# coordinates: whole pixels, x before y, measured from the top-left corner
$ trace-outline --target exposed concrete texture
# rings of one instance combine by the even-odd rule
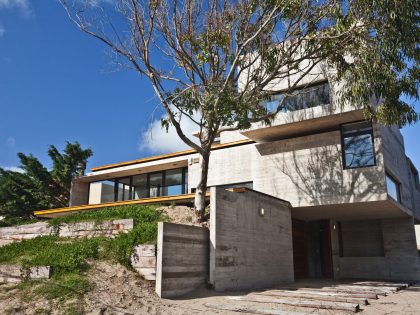
[[[210,281],[216,291],[249,289],[293,282],[293,257],[290,204],[282,200],[250,190],[246,190],[242,192],[232,192],[219,188],[211,187],[210,233],[211,244],[210,253]]]
[[[63,224],[58,227],[52,227],[48,226],[48,223],[42,222],[26,225],[0,228],[0,247],[17,241],[21,241],[27,239],[32,239],[39,236],[52,235],[56,235],[60,237],[80,238],[83,237],[106,236],[111,237],[118,235],[120,233],[127,233],[128,231],[133,229],[133,219],[120,219],[118,220],[106,221],[98,223],[96,222],[82,222],[67,224]]]
[[[420,225],[415,225],[415,229],[416,239],[417,247],[420,251]]]
[[[144,279],[149,280],[156,280],[156,245],[138,245],[133,248],[133,252],[130,259],[131,261],[131,265]]]
[[[88,204],[89,198],[89,183],[81,181],[76,179],[73,179],[71,184],[70,199],[69,206],[85,205]]]
[[[158,229],[157,258],[156,281],[156,293],[163,298],[169,298],[179,296],[195,290],[197,287],[206,283],[208,278],[209,258],[209,232],[207,228],[187,225],[158,222]]]
[[[47,225],[49,223],[40,222],[35,223],[31,224],[17,226],[7,227],[0,228],[0,247],[14,242],[19,241],[26,239],[32,239],[36,237],[41,236],[49,235],[53,233],[53,229]]]
[[[258,152],[261,156],[257,159],[257,164],[254,170],[254,189],[290,201],[293,207],[318,206],[383,200],[387,199],[383,162],[379,140],[375,137],[375,146],[377,165],[372,167],[353,169],[343,169],[340,131],[331,131],[307,136],[276,141],[256,145]]]
[[[413,220],[411,217],[407,219],[385,219],[381,220],[382,232],[384,251],[384,256],[372,257],[340,257],[339,252],[339,241],[337,223],[333,221],[332,236],[333,257],[334,265],[334,277],[338,279],[351,278],[379,279],[400,280],[420,280],[420,259],[418,255],[415,236]],[[358,233],[355,228],[354,233]],[[367,245],[370,240],[366,240]],[[367,224],[364,229],[368,228]],[[344,248],[347,245],[343,244]]]
[[[211,153],[210,158],[210,168],[208,176],[208,186],[223,185],[238,183],[248,182],[253,180],[253,165],[255,165],[257,158],[256,152],[254,144],[249,144],[230,148],[227,150],[218,150]],[[196,187],[199,180],[200,168],[200,163],[194,163],[188,167],[188,187]]]
[[[48,279],[50,276],[50,266],[37,266],[26,268],[21,267],[23,266],[17,265],[0,265],[0,283],[18,283],[24,280],[33,280]]]

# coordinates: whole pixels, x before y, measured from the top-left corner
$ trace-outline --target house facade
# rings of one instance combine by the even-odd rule
[[[255,124],[248,130],[222,132],[210,155],[208,187],[243,187],[287,201],[291,204],[294,278],[319,277],[338,278],[420,279],[420,263],[416,240],[415,224],[420,224],[420,188],[418,171],[405,153],[404,140],[397,127],[388,127],[366,120],[362,110],[352,105],[339,106],[336,100],[336,87],[329,85],[325,77],[319,75],[304,83],[301,93],[290,98],[286,103],[285,110],[279,113],[271,125]],[[191,150],[92,168],[92,172],[75,179],[73,183],[70,208],[40,211],[35,215],[47,217],[65,214],[71,211],[82,211],[105,206],[131,203],[166,202],[191,203],[200,172],[199,154]],[[278,93],[265,105],[270,106],[283,96]]]

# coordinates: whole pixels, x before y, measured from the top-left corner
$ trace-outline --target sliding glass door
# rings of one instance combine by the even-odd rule
[[[145,198],[176,195],[188,193],[187,180],[187,167],[183,168],[167,170],[145,174],[130,176],[122,178],[118,178],[108,181],[109,183],[113,183],[113,189],[114,201],[135,200]],[[94,185],[98,185],[98,183],[91,183],[91,188]]]

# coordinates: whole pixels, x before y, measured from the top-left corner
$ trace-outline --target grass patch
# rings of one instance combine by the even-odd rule
[[[156,222],[162,219],[165,219],[160,211],[156,210],[160,207],[153,205],[149,206],[129,205],[124,206],[110,207],[83,212],[61,217],[55,218],[48,221],[51,226],[57,226],[64,223],[72,223],[90,221],[98,222],[99,223],[103,221],[118,219],[134,219],[135,224],[142,222]]]
[[[10,244],[0,248],[0,264],[20,264],[27,267],[44,265],[52,267],[52,278],[48,281],[36,281],[24,282],[19,285],[20,289],[26,292],[25,296],[29,300],[37,296],[52,300],[67,301],[72,298],[78,298],[87,292],[91,287],[86,274],[88,267],[87,260],[110,260],[118,262],[129,268],[132,250],[135,245],[144,244],[152,244],[156,242],[157,234],[157,222],[162,221],[168,221],[168,217],[157,210],[158,206],[149,206],[130,205],[126,206],[114,207],[101,209],[89,212],[75,214],[50,220],[49,224],[58,228],[62,223],[73,223],[87,221],[101,222],[116,219],[124,219],[133,218],[135,227],[127,233],[122,233],[114,238],[99,237],[78,239],[62,238],[55,236],[45,236]],[[70,307],[68,313],[78,313]]]

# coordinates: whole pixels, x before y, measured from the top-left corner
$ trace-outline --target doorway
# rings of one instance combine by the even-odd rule
[[[305,221],[293,219],[292,224],[293,251],[295,279],[304,278],[332,278],[333,274],[330,225],[329,220]]]

